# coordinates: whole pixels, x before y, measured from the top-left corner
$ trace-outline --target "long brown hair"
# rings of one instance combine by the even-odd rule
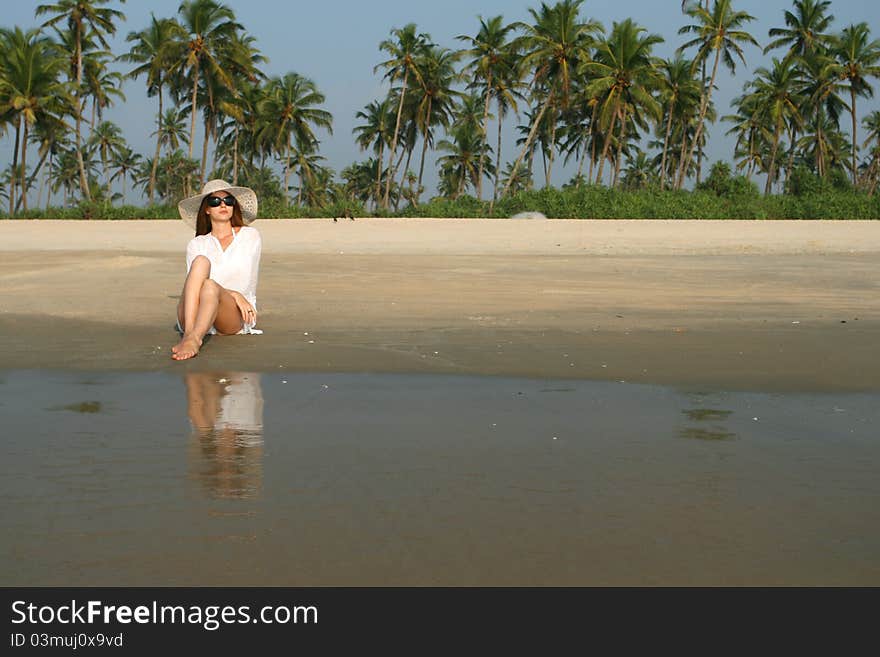
[[[197,215],[195,236],[210,234],[212,228],[211,220],[206,210],[208,198],[214,193],[206,195],[202,200]],[[237,199],[232,208],[231,226],[235,227],[240,227],[244,225],[240,205]]]

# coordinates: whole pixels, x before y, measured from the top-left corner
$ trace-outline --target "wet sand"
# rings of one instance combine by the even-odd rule
[[[0,463],[3,535],[0,539],[0,584],[37,586],[360,586],[673,585],[876,586],[880,581],[878,406],[876,393],[822,393],[684,392],[667,387],[609,382],[430,375],[380,375],[213,372],[76,372],[0,370],[0,412],[4,419],[4,457]]]
[[[749,390],[868,391],[880,389],[880,361],[874,356],[880,319],[880,222],[705,221],[361,220],[258,220],[265,244],[258,293],[262,335],[212,338],[193,362],[170,361],[175,309],[184,272],[183,252],[191,233],[178,221],[94,222],[0,221],[0,368],[176,371],[203,370],[481,374],[616,381]]]

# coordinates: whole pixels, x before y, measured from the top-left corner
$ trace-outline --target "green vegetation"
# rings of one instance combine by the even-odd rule
[[[811,187],[802,193],[761,196],[755,185],[738,176],[723,183],[710,177],[697,191],[652,189],[620,190],[594,185],[561,189],[549,188],[521,191],[501,199],[494,204],[464,194],[455,199],[438,197],[415,207],[409,206],[396,212],[379,212],[378,216],[451,218],[510,217],[521,212],[540,212],[549,218],[576,219],[880,219],[880,196],[854,193],[848,188],[838,189],[812,175],[796,178],[793,173],[791,184]],[[151,206],[144,208],[84,202],[74,208],[34,210],[19,214],[20,218],[74,219],[178,219],[177,206]],[[289,205],[277,200],[262,203],[260,215],[267,218],[344,217],[347,211],[355,217],[366,217],[375,215],[359,202],[336,201],[319,206]],[[712,190],[712,185],[722,189],[721,193]]]
[[[862,99],[871,99],[880,70],[880,45],[865,22],[835,27],[830,0],[795,0],[768,35],[772,64],[757,68],[726,115],[715,106],[714,91],[722,64],[732,74],[751,57],[759,39],[747,30],[755,17],[734,7],[738,0],[683,0],[682,41],[672,59],[658,59],[653,50],[666,39],[629,18],[607,27],[588,15],[583,0],[561,0],[529,9],[529,20],[507,23],[502,16],[481,19],[475,32],[457,37],[464,49],[444,48],[413,23],[393,30],[378,46],[376,70],[388,83],[387,94],[356,113],[355,143],[370,156],[334,172],[319,151],[322,135],[332,133],[333,121],[317,83],[293,71],[270,79],[260,68],[267,61],[231,8],[216,0],[183,0],[175,17],[152,17],[149,25],[127,34],[128,52],[113,54],[107,42],[125,14],[107,6],[111,0],[61,0],[37,6],[40,29],[0,28],[0,130],[13,138],[12,162],[0,175],[1,216],[104,219],[176,217],[175,202],[217,176],[257,190],[264,216],[284,217],[354,215],[502,217],[529,210],[560,218],[880,218],[875,192],[880,180],[880,111],[869,112],[857,122]],[[117,125],[102,118],[104,109],[125,98],[119,90],[125,78],[142,80],[156,105],[153,153],[134,153]],[[730,163],[716,162],[705,176],[708,133],[720,118],[737,141]],[[502,128],[513,116],[518,122],[517,154],[505,162],[502,158]],[[562,190],[550,187],[551,174],[560,161],[577,163],[577,174]],[[440,183],[435,197],[422,186],[429,152],[437,164]],[[126,206],[127,187],[147,196],[148,208]],[[763,176],[763,196],[751,180]]]

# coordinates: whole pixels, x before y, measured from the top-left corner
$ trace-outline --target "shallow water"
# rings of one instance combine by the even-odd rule
[[[880,584],[880,438],[877,394],[770,394],[681,390],[621,383],[440,376],[220,373],[160,374],[0,371],[0,414],[2,422],[0,585],[311,585]]]

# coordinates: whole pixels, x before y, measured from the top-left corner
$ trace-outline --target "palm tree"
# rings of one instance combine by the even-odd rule
[[[166,110],[164,115],[160,117],[158,129],[149,136],[156,136],[158,148],[165,146],[168,154],[177,150],[181,144],[188,144],[185,115],[183,111],[172,108]],[[158,161],[154,163],[154,167],[158,165]]]
[[[259,65],[268,61],[256,47],[254,37],[244,34],[236,34],[225,59],[233,81],[231,86],[219,85],[210,104],[212,117],[211,133],[216,145],[213,155],[212,171],[217,169],[217,159],[221,154],[220,144],[225,141],[228,145],[227,131],[231,131],[232,150],[222,155],[231,159],[233,180],[237,179],[240,158],[239,149],[239,140],[242,130],[248,128],[253,120],[248,114],[256,113],[255,109],[262,92],[261,83],[267,76],[259,69]]]
[[[624,172],[623,179],[623,185],[626,189],[633,190],[646,189],[656,177],[654,166],[648,155],[636,147],[634,154],[630,154],[627,160],[627,167]]]
[[[871,145],[872,156],[865,177],[865,181],[868,188],[869,197],[873,195],[880,177],[880,111],[875,110],[862,119],[863,127],[868,133],[862,147],[867,148]]]
[[[18,183],[21,187],[19,203],[27,211],[27,199],[26,160],[29,137],[29,129],[39,122],[60,120],[61,113],[70,108],[66,86],[57,80],[65,62],[57,56],[52,41],[35,30],[23,31],[17,27],[12,30],[0,28],[0,65],[0,114],[15,125],[15,145],[13,149],[12,169],[20,178],[12,177],[9,194],[9,215],[13,216],[15,205],[15,190]],[[20,145],[20,164],[18,158]]]
[[[814,136],[808,135],[808,142],[813,144],[815,169],[820,177],[825,178],[827,158],[824,153],[829,141],[824,136],[825,127],[830,119],[834,131],[837,131],[841,114],[848,108],[845,102],[838,92],[842,90],[842,66],[823,48],[818,48],[813,52],[799,60],[804,80],[802,92],[808,100],[810,119],[808,128],[814,129]]]
[[[243,80],[238,86],[236,94],[222,103],[221,108],[224,114],[229,117],[232,124],[231,131],[228,125],[221,131],[222,135],[218,141],[218,150],[225,160],[221,168],[230,167],[230,172],[234,186],[238,184],[239,175],[250,175],[255,171],[254,160],[257,156],[268,152],[269,146],[265,140],[261,141],[258,137],[266,123],[272,123],[271,117],[261,116],[258,109],[266,95],[265,85]]]
[[[769,36],[774,39],[764,49],[764,55],[774,48],[788,47],[788,56],[805,57],[819,49],[828,45],[829,37],[826,31],[835,18],[825,12],[831,4],[830,0],[794,0],[794,11],[784,11],[784,18],[787,28],[773,28],[769,30]]]
[[[778,173],[775,169],[778,150],[781,136],[786,124],[790,123],[800,126],[803,122],[799,109],[804,99],[798,92],[802,85],[799,71],[791,59],[780,60],[773,58],[772,68],[759,67],[755,72],[756,78],[746,86],[752,89],[755,102],[755,110],[773,129],[770,155],[765,188],[765,194],[770,194],[772,182],[777,178]]]
[[[285,194],[288,187],[292,151],[295,142],[297,146],[297,153],[300,158],[312,152],[317,140],[312,128],[324,128],[332,135],[332,114],[315,106],[325,103],[325,97],[318,90],[314,82],[296,73],[289,73],[282,77],[276,77],[269,80],[265,97],[259,107],[259,112],[265,116],[272,117],[273,123],[266,123],[263,128],[263,132],[285,163],[284,184]]]
[[[62,150],[69,149],[70,145],[68,135],[70,129],[61,116],[73,113],[73,107],[68,105],[61,110],[58,116],[44,116],[42,120],[36,123],[32,135],[32,142],[38,145],[38,154],[40,158],[27,183],[27,187],[31,187],[48,160],[49,166],[45,171],[45,175],[40,184],[40,188],[37,196],[38,206],[43,207],[40,203],[44,186],[48,188],[47,184],[53,161]],[[49,200],[51,195],[49,187],[47,191],[47,199],[46,208],[50,205]]]
[[[696,132],[689,153],[683,162],[679,172],[678,188],[682,187],[687,169],[700,142],[710,101],[716,78],[719,64],[723,60],[730,73],[735,73],[736,64],[734,58],[735,54],[745,65],[745,58],[740,44],[759,45],[752,35],[740,29],[745,23],[753,21],[754,17],[745,12],[732,10],[732,0],[715,0],[711,12],[699,5],[692,5],[686,9],[686,13],[697,22],[680,28],[679,34],[692,33],[698,35],[680,47],[677,52],[681,53],[688,48],[697,47],[697,53],[693,61],[694,68],[705,61],[714,50],[715,56],[710,79],[702,94],[700,110]]]
[[[402,86],[399,92],[397,116],[389,156],[389,171],[395,171],[394,160],[397,147],[404,102],[406,97],[409,78],[411,74],[420,82],[421,78],[421,73],[417,65],[417,59],[424,51],[432,45],[428,34],[416,33],[417,27],[413,22],[402,28],[396,28],[390,31],[395,40],[387,39],[382,41],[379,45],[380,50],[387,52],[391,58],[374,67],[374,71],[381,67],[386,69],[385,77],[389,79],[392,86],[398,78],[402,78]],[[383,207],[388,208],[391,181],[394,176],[389,176],[386,182],[385,195],[383,201]]]
[[[125,101],[125,96],[121,89],[124,78],[122,74],[107,69],[109,53],[99,52],[101,53],[89,53],[84,59],[84,70],[83,74],[85,87],[88,95],[92,101],[92,110],[90,124],[90,128],[94,130],[95,122],[103,118],[103,110],[113,104],[112,97]]]
[[[83,92],[83,43],[87,36],[97,38],[104,48],[109,49],[105,36],[115,34],[114,19],[125,18],[121,11],[104,7],[111,0],[59,0],[54,4],[47,4],[36,6],[35,15],[54,14],[54,16],[45,22],[41,27],[53,26],[65,20],[69,31],[73,36],[74,52],[72,79],[75,83],[73,94],[76,112],[75,150],[79,169],[81,191],[86,200],[91,200],[85,165],[82,156],[82,134],[81,129],[83,106],[82,98]]]
[[[128,75],[133,79],[146,74],[146,80],[148,95],[158,95],[156,143],[155,155],[152,160],[153,166],[150,173],[148,194],[149,202],[153,203],[156,184],[156,170],[160,157],[161,141],[158,135],[161,130],[163,115],[163,88],[179,61],[183,58],[180,50],[183,46],[184,30],[176,20],[167,18],[158,19],[152,14],[150,25],[140,32],[130,32],[125,40],[133,43],[130,51],[121,55],[119,60],[138,64]]]
[[[372,149],[377,156],[377,161],[381,164],[384,160],[384,148],[391,143],[391,125],[395,119],[389,98],[382,101],[374,101],[366,106],[364,110],[356,112],[356,118],[362,119],[367,123],[354,127],[353,132],[356,136],[356,142],[361,150]],[[378,209],[381,197],[381,183],[382,167],[377,165],[376,169],[374,198],[376,203],[374,209]]]
[[[102,171],[106,187],[106,195],[108,199],[111,197],[111,182],[108,170],[108,165],[110,158],[118,152],[121,148],[125,147],[125,142],[120,129],[117,125],[109,121],[104,121],[98,125],[91,135],[88,144],[93,148],[99,151],[102,164]]]
[[[343,181],[343,187],[346,197],[352,200],[357,200],[366,204],[372,198],[377,207],[381,197],[376,194],[373,180],[381,170],[382,166],[378,160],[371,158],[364,162],[351,164],[340,172],[340,177]]]
[[[235,21],[234,12],[228,7],[213,0],[184,0],[179,9],[182,25],[188,36],[188,41],[183,66],[191,81],[191,118],[188,159],[192,159],[195,135],[196,118],[198,110],[198,94],[201,75],[216,78],[221,84],[232,85],[232,80],[224,56],[237,31],[244,28]]]
[[[880,77],[880,40],[869,41],[870,31],[867,23],[862,22],[845,28],[836,41],[835,50],[839,63],[844,67],[840,77],[848,83],[850,94],[850,111],[852,120],[851,167],[853,184],[857,184],[857,116],[856,105],[857,97],[873,97],[873,89],[868,82],[868,77]]]
[[[511,110],[518,116],[519,111],[517,101],[524,99],[521,90],[521,70],[516,64],[516,57],[512,48],[508,48],[505,54],[507,64],[499,69],[500,74],[493,77],[493,87],[492,92],[496,102],[497,124],[495,173],[493,185],[493,196],[488,209],[491,215],[498,196],[499,190],[501,162],[503,121]]]
[[[481,130],[485,147],[488,149],[487,123],[489,116],[490,101],[497,89],[496,80],[509,76],[511,66],[509,33],[514,29],[513,25],[503,25],[503,17],[499,15],[491,18],[487,21],[479,16],[480,28],[475,38],[460,34],[457,39],[467,42],[472,46],[461,54],[472,58],[463,71],[463,74],[474,76],[469,88],[475,87],[482,90],[484,101]],[[483,163],[481,158],[476,193],[478,199],[482,199]]]
[[[133,172],[137,171],[141,164],[142,156],[134,152],[127,146],[123,146],[114,152],[111,164],[114,170],[111,181],[122,178],[122,204],[125,205],[126,191],[126,178],[129,172]]]
[[[433,144],[433,127],[439,125],[446,127],[451,122],[454,99],[461,94],[451,89],[456,77],[454,67],[458,55],[447,49],[432,46],[424,51],[418,59],[418,66],[421,73],[418,87],[413,90],[413,98],[415,105],[415,123],[421,134],[423,143],[416,189],[421,189],[426,153],[429,146]],[[417,191],[413,196],[416,205],[419,195]]]
[[[50,171],[52,183],[50,187],[53,193],[57,193],[63,186],[64,192],[64,205],[66,206],[70,203],[70,199],[74,192],[79,186],[79,178],[80,174],[78,162],[74,149],[62,150],[50,167]],[[91,175],[91,169],[87,172]]]
[[[501,174],[501,178],[504,182],[505,188],[510,190],[512,194],[532,188],[531,174],[526,167],[521,164],[518,168],[514,168],[514,162],[509,162],[506,166],[503,173]]]
[[[684,58],[679,54],[675,58],[663,61],[661,66],[662,76],[659,81],[659,88],[666,119],[660,168],[660,188],[664,190],[668,177],[667,162],[674,119],[678,119],[679,123],[683,124],[687,121],[686,116],[693,114],[700,102],[700,87],[694,76],[694,70],[692,62]]]
[[[512,168],[515,172],[531,147],[544,115],[554,105],[562,110],[567,108],[572,90],[574,73],[577,63],[589,59],[589,50],[593,44],[594,36],[602,31],[601,24],[592,20],[581,21],[579,9],[584,0],[562,0],[552,7],[542,3],[539,11],[529,9],[534,23],[516,22],[513,26],[525,33],[514,41],[515,49],[524,53],[520,62],[524,70],[531,71],[533,96],[544,89],[546,94],[519,156]],[[507,194],[514,178],[510,178],[502,196]],[[554,118],[551,130],[555,129],[556,122]],[[556,140],[551,138],[551,144]]]
[[[621,156],[627,140],[626,132],[631,119],[640,122],[641,113],[645,112],[659,123],[662,113],[661,105],[652,97],[652,90],[660,84],[661,76],[651,52],[654,45],[664,42],[661,36],[653,34],[643,35],[646,29],[639,26],[629,18],[619,23],[615,22],[608,38],[600,40],[592,60],[583,61],[578,70],[592,77],[586,88],[586,95],[600,101],[599,116],[600,126],[612,135],[616,119],[620,119],[615,177],[617,179],[621,162]],[[600,175],[611,142],[606,140],[600,164]]]
[[[736,164],[738,170],[746,169],[746,177],[750,181],[754,170],[763,165],[762,152],[766,144],[772,142],[772,134],[758,109],[758,100],[753,94],[745,94],[733,100],[733,105],[737,110],[736,114],[723,116],[721,120],[731,122],[735,125],[725,134],[736,135],[734,158],[741,158]]]
[[[438,163],[441,167],[441,178],[447,180],[447,191],[451,192],[453,200],[457,198],[464,192],[467,185],[476,186],[481,158],[483,162],[483,167],[493,174],[494,170],[489,156],[483,148],[481,137],[478,131],[467,125],[453,127],[451,134],[452,140],[441,140],[438,144],[438,150],[447,153],[438,159]]]

